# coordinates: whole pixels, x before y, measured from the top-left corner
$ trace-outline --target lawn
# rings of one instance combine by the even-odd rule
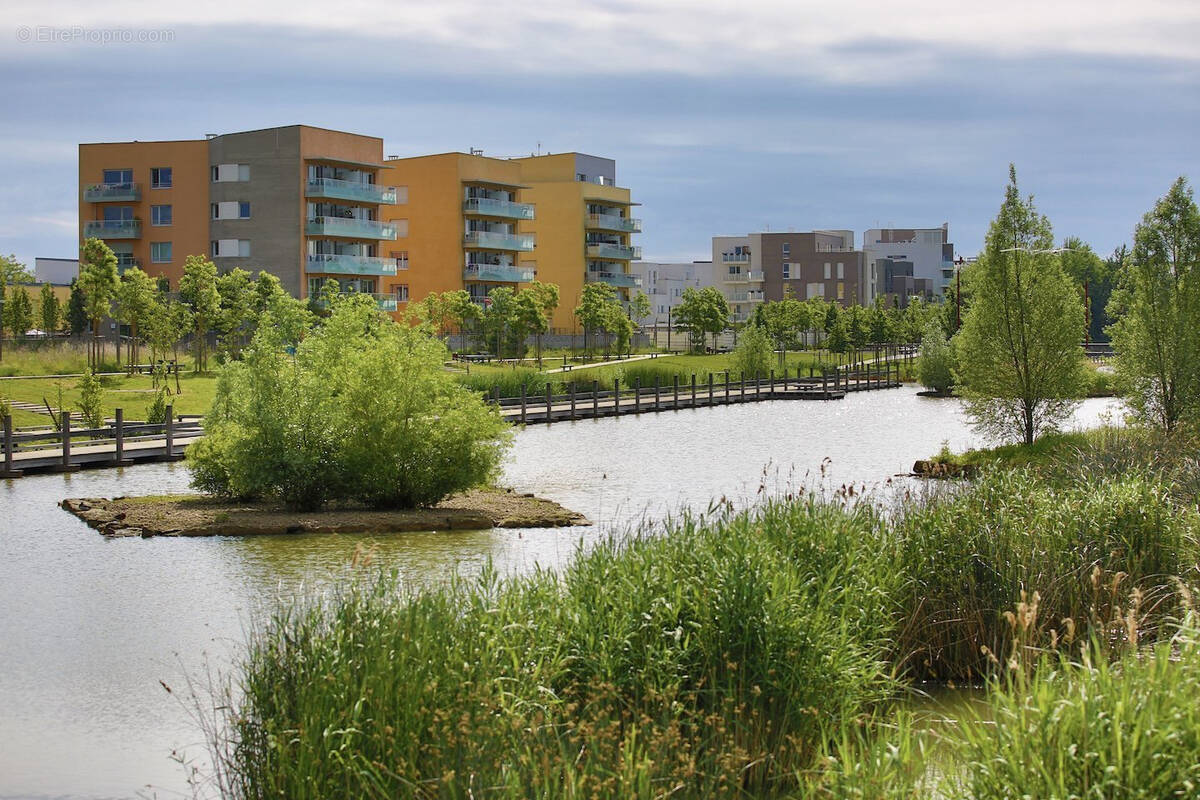
[[[59,386],[62,391],[62,407],[77,412],[79,401],[78,378],[59,379],[40,377],[28,377],[0,380],[0,398],[43,406],[47,400],[52,407],[59,408]],[[126,420],[145,420],[147,407],[153,402],[155,394],[150,376],[101,376],[105,416],[112,417],[118,407],[123,408]],[[206,374],[181,373],[180,378],[181,393],[175,394],[175,380],[168,381],[172,394],[168,401],[173,404],[175,414],[205,414],[214,396],[217,380],[216,375]],[[47,425],[51,418],[44,412],[36,413],[20,409],[13,409],[14,426],[21,427]]]

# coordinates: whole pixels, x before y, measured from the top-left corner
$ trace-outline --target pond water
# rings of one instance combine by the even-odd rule
[[[918,397],[911,387],[858,394],[835,402],[770,402],[530,427],[518,433],[504,470],[504,484],[550,498],[587,515],[594,526],[575,529],[399,534],[393,536],[337,535],[193,539],[105,539],[56,506],[62,498],[186,492],[189,476],[183,464],[165,464],[0,481],[0,798],[191,797],[186,770],[177,759],[204,765],[205,749],[188,704],[179,699],[188,677],[227,667],[253,625],[281,598],[323,589],[346,577],[357,546],[373,545],[375,564],[397,569],[406,581],[425,583],[476,571],[490,560],[505,572],[561,565],[590,541],[686,507],[701,510],[722,496],[740,505],[796,487],[856,483],[887,492],[888,480],[946,443],[955,450],[980,445],[955,400]],[[1112,400],[1088,400],[1076,413],[1075,426],[1089,426],[1118,407]]]

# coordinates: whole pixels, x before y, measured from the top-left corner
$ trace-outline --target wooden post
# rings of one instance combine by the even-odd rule
[[[613,396],[613,403],[614,415],[619,415],[620,389],[620,384],[619,379],[614,378],[613,385],[614,385]]]
[[[640,377],[635,377],[635,408],[634,410],[635,414],[640,414],[640,394],[641,386]]]
[[[570,402],[570,420],[576,420],[576,386],[573,380],[569,390]]]
[[[551,414],[552,400],[551,383],[548,379],[545,387],[546,403],[546,417],[545,421],[548,423],[552,422],[552,412]]]
[[[168,460],[174,459],[174,425],[173,404],[168,404],[166,408],[164,422],[165,450],[165,455]]]
[[[592,386],[593,414],[593,418],[598,417],[598,381],[593,379]]]
[[[655,402],[655,411],[659,411],[660,399],[660,378],[656,373],[655,380],[654,390]]]
[[[3,469],[0,473],[0,477],[8,477],[10,478],[19,477],[23,474],[21,470],[14,469],[13,464],[13,424],[11,415],[5,414],[3,417],[3,434],[4,464]]]
[[[708,405],[711,407],[713,404],[713,373],[709,371],[708,376]]]
[[[523,382],[521,386],[520,405],[520,421],[523,426],[526,423],[527,415],[527,407],[526,384]]]
[[[822,389],[823,393],[827,396],[828,392],[828,379],[827,375],[824,371],[822,374]]]
[[[493,400],[496,405],[500,407],[500,397],[498,384],[493,387]]]
[[[58,470],[64,472],[75,471],[79,469],[79,465],[72,465],[70,462],[71,444],[70,411],[60,411],[62,452],[62,460]]]
[[[115,447],[115,453],[114,462],[121,465],[124,461],[124,431],[123,408],[115,408],[115,415],[114,433]]]
[[[696,395],[696,376],[694,372],[691,375],[691,407],[695,409],[697,400]]]
[[[743,369],[740,374],[740,399],[743,403],[745,400],[745,373]]]
[[[673,409],[678,409],[679,403],[679,384],[678,375],[677,373],[673,375]]]
[[[771,368],[769,378],[769,392],[772,396],[774,394],[775,382],[775,370]]]

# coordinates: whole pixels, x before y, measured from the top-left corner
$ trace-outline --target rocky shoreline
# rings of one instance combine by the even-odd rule
[[[408,510],[375,510],[353,507],[339,507],[313,512],[291,511],[277,504],[227,501],[199,495],[64,499],[59,505],[107,537],[287,535],[298,533],[385,533],[506,528],[539,528],[590,525],[585,517],[554,502],[507,489],[477,489],[451,497],[433,507]]]

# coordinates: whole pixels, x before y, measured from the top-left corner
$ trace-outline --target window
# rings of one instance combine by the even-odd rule
[[[214,182],[227,182],[250,181],[250,166],[243,164],[222,164],[211,166],[211,180]]]
[[[172,205],[153,205],[151,208],[151,224],[154,226],[168,226],[172,225]]]
[[[238,207],[238,217],[241,219],[247,219],[251,217],[250,208],[250,202],[239,202]]]
[[[806,299],[810,299],[816,297],[824,297],[825,284],[818,282],[806,284]]]
[[[103,171],[103,183],[106,185],[112,185],[129,184],[133,182],[133,169],[107,169]]]
[[[782,277],[785,279],[790,279],[791,276],[790,271],[791,264],[785,261],[782,266]]]
[[[397,270],[405,270],[409,269],[408,256],[408,251],[390,251],[390,257],[394,259]]]
[[[837,262],[836,267],[837,279],[841,280],[844,279],[844,262]]]
[[[151,169],[151,188],[172,188],[172,167],[156,167]]]
[[[125,222],[131,222],[134,218],[134,210],[132,206],[105,206],[103,210],[103,220],[110,223]]]
[[[406,284],[394,285],[394,291],[396,302],[407,302],[409,299],[409,286]]]
[[[213,257],[240,257],[245,258],[250,256],[250,240],[229,239],[211,240],[211,251]]]
[[[150,247],[150,259],[152,263],[170,263],[172,260],[172,242],[151,242]]]
[[[250,219],[250,203],[237,201],[224,201],[210,204],[211,218],[215,220]]]
[[[785,260],[790,257],[790,243],[783,243],[782,248],[782,254]]]
[[[832,266],[830,262],[824,262],[824,280],[830,280],[832,276],[831,271]]]
[[[839,281],[837,284],[837,298],[840,302],[845,300],[845,286],[844,282]]]

